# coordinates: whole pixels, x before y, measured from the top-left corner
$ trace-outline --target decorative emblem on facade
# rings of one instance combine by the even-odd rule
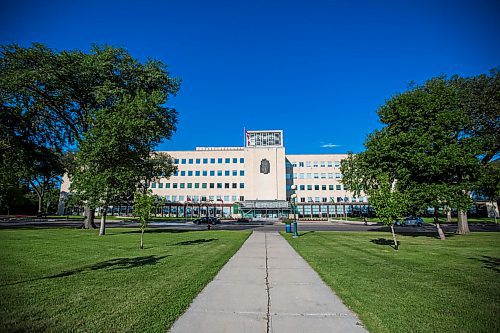
[[[270,170],[270,162],[266,159],[262,159],[260,165],[260,173],[267,174],[269,174]]]

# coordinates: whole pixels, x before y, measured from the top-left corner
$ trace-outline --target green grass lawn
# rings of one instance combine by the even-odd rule
[[[381,233],[307,232],[295,240],[288,234],[283,234],[294,248],[301,254],[348,306],[352,308],[372,333],[381,332],[500,332],[500,233],[475,233],[464,236],[449,236],[447,240],[441,241],[433,237],[422,236],[416,237],[398,235],[400,250],[395,252],[389,244],[393,241],[390,233]]]
[[[152,230],[145,234],[145,250],[139,250],[139,233],[130,229],[108,229],[105,237],[98,237],[96,231],[59,229],[36,230],[32,229],[0,230],[0,332],[12,331],[151,332],[166,332],[176,319],[189,305],[192,300],[216,274],[249,236],[250,232],[212,231],[177,232],[162,230]]]

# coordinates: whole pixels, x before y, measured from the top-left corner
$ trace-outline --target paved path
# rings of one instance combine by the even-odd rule
[[[277,232],[254,232],[240,249],[196,298],[186,312],[176,321],[171,329],[172,333],[205,332],[275,332],[367,332],[356,317],[340,300],[312,269]]]

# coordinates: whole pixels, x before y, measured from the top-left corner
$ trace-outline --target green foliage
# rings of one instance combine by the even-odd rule
[[[134,216],[139,218],[141,229],[145,230],[151,218],[153,210],[155,207],[155,197],[149,193],[144,193],[136,192],[134,198]]]
[[[404,217],[407,214],[409,197],[405,194],[391,189],[391,183],[389,183],[387,179],[382,179],[380,183],[369,191],[370,195],[370,202],[376,210],[378,216],[385,225],[390,225],[400,218]]]

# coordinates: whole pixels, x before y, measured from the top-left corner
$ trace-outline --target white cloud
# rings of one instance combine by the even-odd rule
[[[322,148],[334,148],[341,147],[341,145],[339,145],[331,143],[329,143],[321,145]]]

